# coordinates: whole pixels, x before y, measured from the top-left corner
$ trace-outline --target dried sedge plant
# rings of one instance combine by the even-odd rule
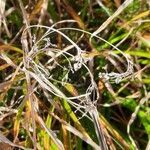
[[[28,26],[23,32],[21,41],[23,46],[24,52],[24,59],[22,63],[21,71],[23,71],[26,75],[26,79],[29,86],[27,90],[30,90],[31,80],[32,78],[38,82],[40,88],[43,89],[44,93],[50,93],[62,99],[65,99],[69,103],[76,109],[75,112],[80,111],[83,115],[81,118],[84,116],[88,117],[94,124],[96,132],[99,142],[100,149],[107,150],[108,148],[105,137],[98,120],[99,116],[96,105],[96,103],[99,98],[99,94],[97,86],[93,75],[88,67],[87,63],[90,59],[84,57],[85,51],[81,49],[79,45],[65,34],[64,31],[72,31],[81,32],[83,37],[85,33],[95,38],[99,39],[108,44],[121,53],[125,58],[127,62],[127,70],[123,73],[108,72],[104,73],[99,73],[99,77],[108,80],[113,80],[117,83],[121,82],[121,80],[132,74],[133,70],[133,65],[128,56],[116,47],[104,39],[96,35],[94,35],[86,31],[76,28],[56,28],[57,24],[68,23],[74,23],[74,20],[64,20],[66,21],[61,21],[55,24],[50,27],[47,26],[37,25]],[[69,73],[75,74],[74,73],[83,68],[86,69],[86,74],[88,74],[90,78],[90,83],[88,87],[83,94],[76,96],[69,97],[58,87],[52,82],[54,81],[61,83],[61,87],[65,87],[65,84],[69,83],[70,79],[68,76]],[[65,48],[59,48],[58,46],[51,42],[51,38],[54,34],[58,34],[69,43]],[[28,43],[27,39],[27,35],[29,31],[35,30],[38,29],[45,31],[39,39],[33,33],[32,38],[32,42]],[[53,71],[56,67],[63,69],[64,72],[66,72],[62,80],[56,79],[53,78]],[[47,59],[46,62],[40,61],[40,58],[37,62],[36,59],[39,54],[43,55]],[[66,60],[66,62],[64,66],[57,61],[60,57]],[[57,140],[56,143],[62,147],[63,147],[60,141]],[[32,92],[36,92],[37,88],[35,88]],[[29,51],[29,45],[32,46]],[[113,54],[112,50],[109,55]],[[49,101],[53,104],[52,100]],[[29,93],[30,96],[33,93]],[[38,111],[38,108],[37,109],[34,111]],[[77,103],[76,98],[78,101]],[[74,53],[71,52],[74,51]]]

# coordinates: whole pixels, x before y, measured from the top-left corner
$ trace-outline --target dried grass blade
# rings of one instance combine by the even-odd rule
[[[12,82],[13,81],[5,81],[7,82],[0,83],[0,92],[6,90]]]
[[[89,144],[94,148],[97,150],[101,150],[99,146],[94,142],[93,141],[89,136],[86,136],[78,130],[63,120],[61,119],[53,113],[51,113],[51,115],[63,124],[64,128],[72,133],[80,138],[84,141]]]
[[[30,149],[22,147],[24,146],[20,146],[18,145],[13,143],[8,139],[0,132],[0,141],[8,144],[14,147],[16,147],[21,149],[32,150]]]
[[[72,16],[74,20],[76,20],[78,24],[81,29],[85,29],[85,26],[83,22],[76,12],[75,11],[66,1],[67,0],[63,0],[64,6],[65,7],[67,12]]]
[[[105,21],[96,31],[92,33],[91,38],[96,35],[100,33],[102,31],[110,24],[112,20],[118,16],[130,3],[132,3],[133,0],[125,0],[127,1],[123,1],[125,2],[118,8],[116,12]]]
[[[7,45],[0,45],[0,54],[1,52],[1,51],[5,50],[9,50],[21,53],[22,55],[23,53],[23,51],[21,49],[11,45],[5,44]]]
[[[32,20],[35,16],[37,14],[41,11],[43,2],[45,1],[43,0],[39,0],[36,4],[29,17],[29,20]]]

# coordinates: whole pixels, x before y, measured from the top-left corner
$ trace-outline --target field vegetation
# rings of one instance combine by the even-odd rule
[[[150,150],[150,65],[150,0],[48,0],[0,0],[0,143],[0,150],[22,149],[47,150],[90,150],[94,149],[99,150]]]

